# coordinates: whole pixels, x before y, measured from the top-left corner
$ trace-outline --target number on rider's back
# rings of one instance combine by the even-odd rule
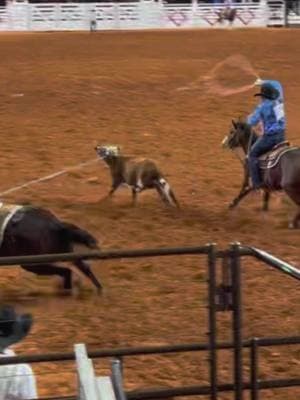
[[[283,103],[279,103],[274,106],[274,111],[277,121],[282,120],[280,119],[284,118],[284,108]]]

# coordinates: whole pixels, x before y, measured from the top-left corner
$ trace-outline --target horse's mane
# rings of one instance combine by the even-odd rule
[[[250,136],[252,132],[252,128],[250,124],[249,124],[244,120],[238,120],[236,123],[237,127],[243,131],[246,132],[244,133]]]
[[[244,130],[251,130],[251,126],[246,122],[246,120],[239,119],[236,123],[237,125],[238,126]]]

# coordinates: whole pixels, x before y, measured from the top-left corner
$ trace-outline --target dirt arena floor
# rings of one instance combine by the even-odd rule
[[[125,188],[118,192],[112,201],[103,200],[110,187],[109,171],[101,161],[51,180],[0,197],[10,203],[31,202],[49,209],[65,220],[79,224],[97,237],[105,250],[200,245],[215,241],[221,249],[236,240],[266,250],[291,263],[300,265],[299,232],[286,229],[294,208],[285,197],[273,196],[269,214],[261,213],[259,196],[248,197],[234,212],[227,211],[227,205],[238,190],[242,176],[239,161],[219,145],[229,128],[231,119],[249,113],[255,105],[254,90],[225,98],[207,93],[200,85],[194,90],[180,91],[176,89],[204,76],[219,62],[234,54],[245,55],[262,78],[278,78],[285,87],[289,139],[300,146],[299,110],[300,102],[300,30],[264,30],[233,30],[142,32],[0,34],[1,118],[1,147],[0,192],[33,179],[44,176],[95,157],[94,144],[119,144],[124,153],[155,158],[166,174],[182,205],[182,211],[167,210],[154,192],[142,193],[137,208],[132,208],[130,192]],[[87,281],[80,292],[71,296],[62,296],[57,278],[40,278],[17,268],[1,269],[0,288],[1,303],[8,302],[34,314],[35,321],[32,332],[16,349],[19,354],[72,351],[75,343],[87,343],[89,350],[134,345],[205,342],[207,329],[206,288],[206,265],[204,256],[93,262],[93,269],[105,287],[105,295],[97,297]],[[300,329],[298,282],[250,259],[245,259],[243,273],[244,313],[244,337],[297,335]],[[154,386],[200,384],[208,384],[207,354],[196,353],[156,357],[148,356],[129,358],[125,363],[126,389]],[[52,364],[34,364],[40,397],[75,394],[76,380],[73,363]],[[261,350],[260,378],[299,377],[300,347],[272,347]],[[262,392],[261,399],[295,400],[300,398],[300,390],[293,388]],[[220,380],[226,384],[232,381],[232,357],[227,350],[219,355]],[[220,315],[218,339],[230,339],[230,315]],[[106,373],[109,362],[96,360],[97,373]],[[249,371],[248,352],[245,351],[245,380]],[[220,399],[232,399],[231,394],[220,395]],[[248,76],[245,85],[254,79]]]

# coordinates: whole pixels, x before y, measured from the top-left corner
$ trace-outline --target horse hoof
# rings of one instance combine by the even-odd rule
[[[232,209],[237,205],[233,202],[231,202],[228,206],[229,209]]]

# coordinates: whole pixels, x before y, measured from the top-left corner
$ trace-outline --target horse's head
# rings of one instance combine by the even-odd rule
[[[249,139],[250,141],[251,130],[250,126],[245,122],[240,119],[236,121],[232,119],[232,126],[228,135],[225,136],[222,142],[222,146],[231,150],[232,150],[236,149],[240,147],[244,149],[246,153],[246,151],[248,146]]]
[[[120,147],[116,145],[97,145],[95,148],[95,150],[98,156],[103,160],[118,157],[120,154]]]

